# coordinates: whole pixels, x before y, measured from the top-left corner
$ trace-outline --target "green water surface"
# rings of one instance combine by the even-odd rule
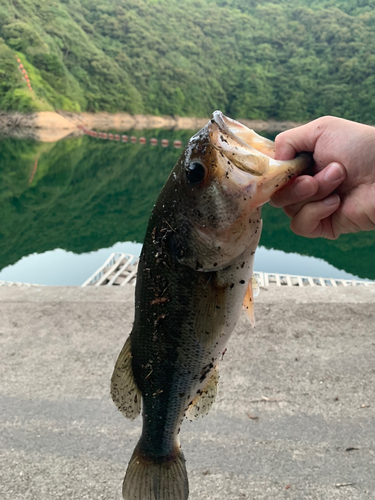
[[[33,253],[40,253],[59,248],[78,254],[110,247],[119,242],[133,241],[142,242],[149,216],[158,194],[182,150],[175,148],[108,141],[85,136],[52,143],[38,143],[32,140],[0,139],[0,270],[17,262],[23,257]],[[335,267],[362,278],[375,279],[375,231],[351,235],[344,235],[335,241],[320,239],[310,240],[294,235],[289,228],[289,221],[282,211],[266,205],[262,210],[264,222],[261,243],[264,247],[321,258]],[[181,140],[184,145],[195,131],[175,131],[156,130],[127,133],[148,138]],[[314,270],[309,268],[305,274],[314,275]]]

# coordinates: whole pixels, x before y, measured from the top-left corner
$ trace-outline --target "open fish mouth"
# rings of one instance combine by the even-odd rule
[[[244,148],[247,155],[259,153],[273,159],[275,151],[274,142],[266,138],[259,135],[241,123],[223,115],[222,111],[215,111],[212,118],[222,132],[227,136],[234,147]],[[225,138],[220,134],[219,139],[218,147],[223,147],[222,140]]]
[[[225,116],[221,111],[215,111],[208,127],[212,146],[234,167],[252,176],[252,183],[256,185],[257,196],[256,197],[258,206],[269,200],[273,193],[282,187],[294,177],[313,164],[311,153],[302,153],[292,160],[286,161],[274,160],[275,148],[274,142],[259,135],[241,123]]]

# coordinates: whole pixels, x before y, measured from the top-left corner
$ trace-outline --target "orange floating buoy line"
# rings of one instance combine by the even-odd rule
[[[120,141],[124,143],[140,144],[143,145],[147,144],[147,139],[143,136],[138,138],[135,136],[122,135],[95,131],[91,130],[84,126],[79,125],[78,128],[82,130],[85,134],[95,138],[105,139],[113,141],[114,140],[118,142]],[[170,146],[170,141],[166,139],[161,139],[160,143],[163,148]],[[152,146],[157,146],[159,143],[158,139],[154,138],[150,138],[148,143]],[[178,140],[174,140],[172,145],[176,148],[182,148],[182,141]]]
[[[17,61],[19,69],[30,91],[33,91],[29,77],[26,70],[21,62],[21,61],[17,55],[15,55],[15,57]]]

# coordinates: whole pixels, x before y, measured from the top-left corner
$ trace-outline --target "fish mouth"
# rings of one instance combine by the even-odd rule
[[[214,111],[212,120],[218,125],[219,129],[233,141],[236,142],[243,147],[249,149],[253,149],[259,153],[273,159],[275,152],[274,142],[266,138],[259,135],[244,125],[237,121],[225,116],[221,111]]]
[[[265,203],[275,192],[308,167],[312,165],[313,161],[311,153],[302,153],[292,160],[282,161],[274,159],[275,151],[274,142],[259,135],[241,123],[225,116],[221,111],[215,111],[208,125],[209,132],[212,146],[220,153],[219,157],[224,155],[226,163],[250,176],[247,181],[252,184],[256,195],[255,199],[258,205]]]

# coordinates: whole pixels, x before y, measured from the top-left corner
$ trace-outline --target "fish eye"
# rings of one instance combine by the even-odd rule
[[[206,168],[201,162],[195,161],[191,163],[186,171],[187,180],[191,183],[198,183],[204,180],[204,179],[206,175]]]

